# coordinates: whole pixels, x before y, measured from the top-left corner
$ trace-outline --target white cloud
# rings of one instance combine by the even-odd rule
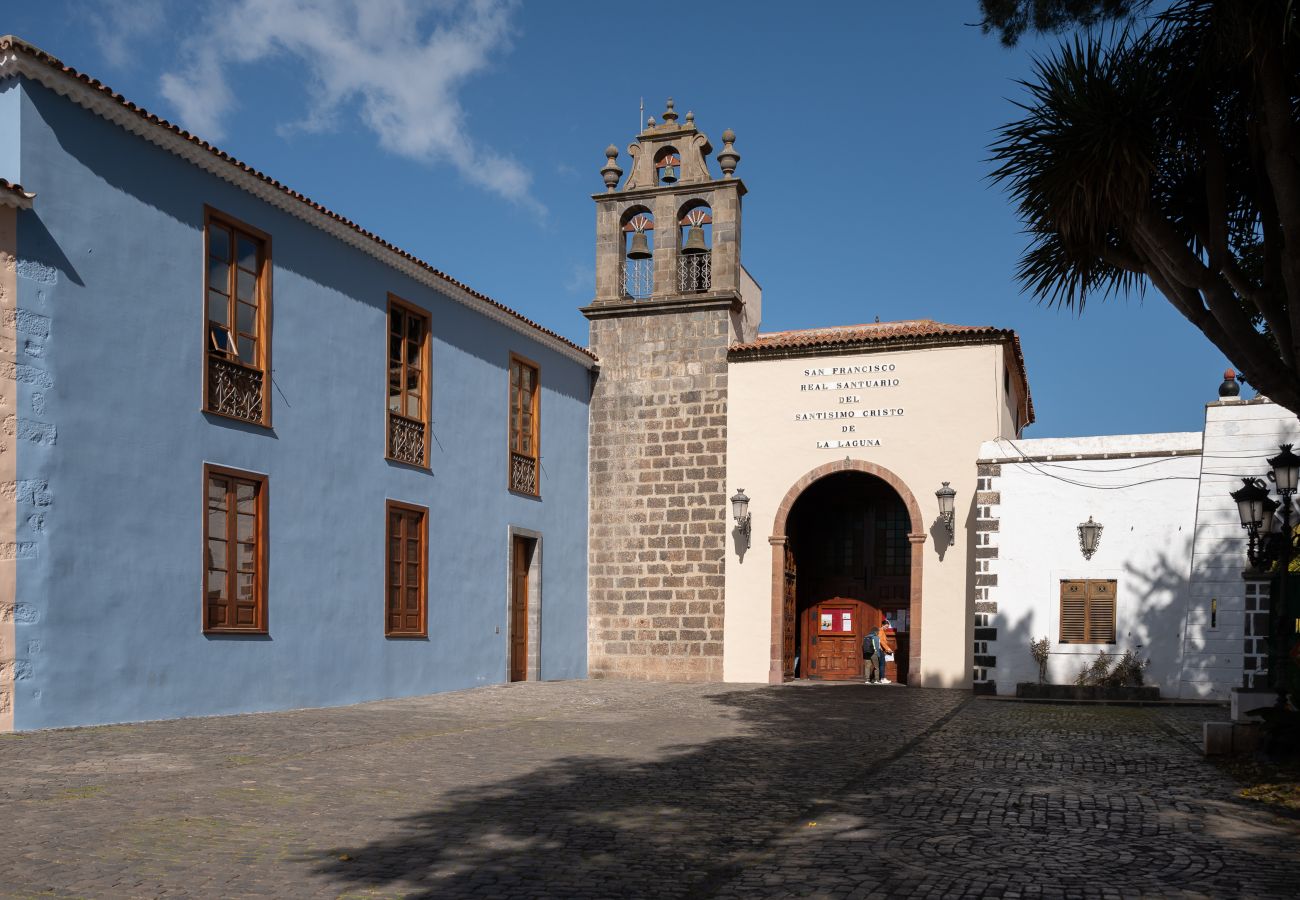
[[[489,66],[493,54],[509,50],[516,0],[232,0],[201,16],[181,45],[178,68],[162,75],[161,90],[186,128],[207,139],[218,140],[238,104],[229,79],[233,68],[286,58],[299,64],[309,101],[307,114],[282,130],[324,132],[346,127],[350,115],[357,115],[385,150],[420,162],[452,164],[467,181],[517,203],[540,210],[530,193],[531,175],[518,161],[474,141],[457,93],[467,79]]]
[[[166,0],[98,0],[94,4],[83,7],[81,14],[94,32],[98,47],[107,62],[115,68],[127,68],[134,61],[133,48],[141,39],[153,35],[163,27],[166,17]]]
[[[590,295],[594,290],[594,272],[589,264],[574,262],[569,265],[568,277],[565,283],[565,288],[569,293]]]

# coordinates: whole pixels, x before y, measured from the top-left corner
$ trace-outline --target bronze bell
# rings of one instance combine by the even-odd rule
[[[703,230],[699,225],[691,225],[688,231],[686,240],[681,250],[682,254],[687,255],[703,254],[709,252],[709,249],[705,242]]]
[[[676,168],[672,163],[667,163],[662,168],[660,176],[660,184],[669,185],[676,183],[678,179],[676,172]]]
[[[644,259],[648,259],[652,257],[652,250],[649,248],[647,236],[644,232],[637,231],[632,233],[632,239],[630,248],[627,253],[627,258],[635,260]]]

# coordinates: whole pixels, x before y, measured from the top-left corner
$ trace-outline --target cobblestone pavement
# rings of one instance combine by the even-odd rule
[[[0,897],[608,897],[899,896],[1126,897],[1130,896],[1295,897],[1300,880],[1300,824],[1234,798],[1234,785],[1199,757],[1195,744],[1201,720],[1224,717],[1219,709],[1060,706],[975,699],[964,692],[856,685],[742,686],[573,682],[511,685],[343,708],[0,736]]]

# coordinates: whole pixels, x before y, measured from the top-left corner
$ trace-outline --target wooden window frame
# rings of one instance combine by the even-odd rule
[[[271,428],[272,315],[272,238],[268,233],[244,221],[205,204],[203,222],[202,320],[203,324],[203,372],[201,409],[206,413],[245,423]],[[209,230],[212,224],[217,224],[256,239],[262,244],[263,262],[258,278],[259,301],[257,316],[258,338],[258,365],[254,367],[262,373],[262,416],[260,421],[253,421],[215,409],[209,403],[209,361],[213,354],[209,329],[208,305],[211,250]],[[233,327],[237,350],[238,336],[236,319],[230,323]],[[237,300],[232,296],[231,301],[235,304],[237,313]],[[232,362],[245,365],[236,358]]]
[[[389,499],[385,505],[383,623],[385,638],[428,638],[428,583],[429,579],[428,554],[429,509],[423,506]],[[419,586],[420,624],[417,631],[391,629],[389,622],[389,604],[393,587],[392,570],[390,520],[394,511],[420,515],[420,582]]]
[[[431,327],[432,317],[429,311],[389,292],[385,323],[385,377],[384,386],[385,432],[384,436],[385,458],[404,465],[415,465],[419,468],[430,469],[430,445],[432,400],[431,395]],[[407,460],[394,457],[390,451],[391,410],[389,406],[389,370],[391,359],[392,315],[395,309],[422,319],[424,324],[420,353],[421,365],[421,408],[419,421],[424,425],[425,432],[420,463],[414,464]],[[405,365],[403,361],[403,402],[405,399]],[[404,412],[399,414],[404,418],[410,419]],[[401,406],[405,411],[405,402]]]
[[[269,511],[269,481],[267,475],[206,463],[203,468],[202,523],[203,542],[201,571],[202,577],[201,606],[202,630],[204,634],[244,634],[265,635],[269,633],[269,604],[267,595]],[[208,610],[209,482],[213,476],[224,477],[257,483],[255,554],[258,567],[254,584],[256,599],[256,623],[252,626],[209,626]],[[228,537],[227,566],[235,558],[229,546]],[[227,568],[228,576],[238,570]],[[227,589],[232,589],[228,582]]]
[[[1068,646],[1097,645],[1114,645],[1118,643],[1118,580],[1101,578],[1083,579],[1060,579],[1060,588],[1058,596],[1058,643]],[[1065,586],[1074,583],[1084,584],[1083,633],[1081,640],[1069,640],[1065,633]],[[1095,640],[1094,630],[1102,626],[1095,622],[1093,609],[1096,602],[1110,604],[1110,623],[1109,640]],[[1095,583],[1105,583],[1111,585],[1111,596],[1107,598],[1091,598],[1089,587]]]
[[[508,449],[506,458],[507,466],[507,486],[510,491],[520,496],[540,498],[541,465],[540,438],[541,433],[540,420],[540,400],[541,396],[540,375],[540,365],[524,356],[511,351],[507,376],[507,439]],[[531,457],[536,467],[534,481],[536,488],[534,492],[519,491],[513,487],[513,455],[530,456],[515,449],[514,409],[515,391],[511,384],[511,374],[516,362],[524,367],[531,368],[534,374],[533,383],[534,387],[531,400],[532,442],[532,450]]]

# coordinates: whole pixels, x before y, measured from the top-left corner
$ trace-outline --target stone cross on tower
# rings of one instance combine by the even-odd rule
[[[752,340],[758,328],[761,293],[740,262],[742,182],[733,176],[739,159],[731,130],[724,132],[717,174],[708,165],[713,148],[689,111],[681,122],[670,98],[660,124],[652,117],[627,151],[631,159],[625,181],[615,145],[606,149],[605,192],[597,194],[596,287],[594,301],[582,310],[590,322],[590,346],[601,362],[591,402],[588,672],[593,676],[675,680],[721,680],[726,552],[729,517],[727,483],[727,353],[732,342]]]

